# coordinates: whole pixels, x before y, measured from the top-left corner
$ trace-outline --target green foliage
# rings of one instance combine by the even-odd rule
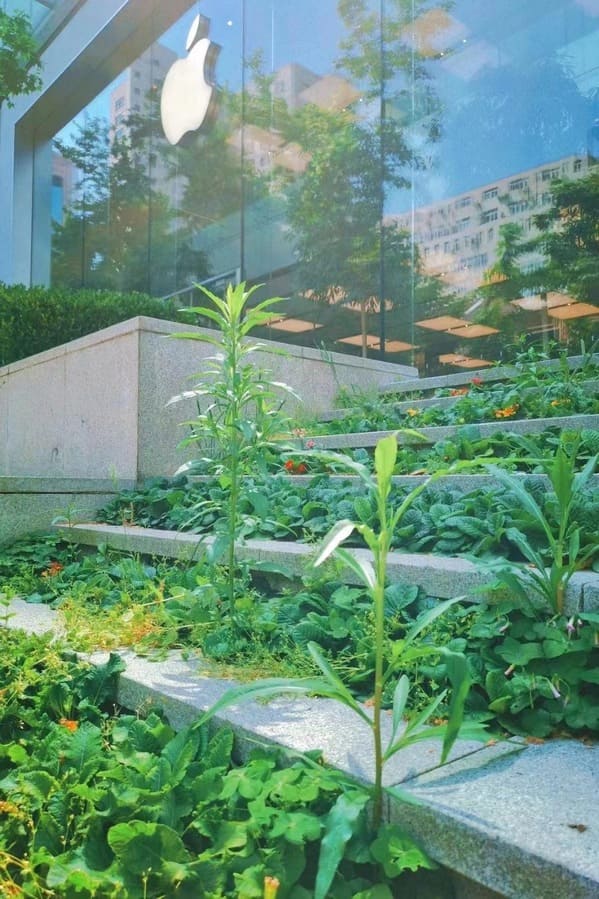
[[[250,331],[270,321],[272,307],[280,302],[280,298],[271,298],[252,305],[250,301],[258,286],[247,290],[244,282],[235,287],[228,285],[224,300],[203,288],[211,306],[194,307],[191,311],[209,320],[218,330],[218,336],[201,332],[178,333],[175,337],[208,343],[217,353],[210,358],[197,386],[170,401],[193,398],[197,402],[198,415],[188,423],[193,434],[182,445],[204,444],[211,438],[220,452],[215,468],[220,486],[228,490],[228,504],[223,528],[218,531],[211,552],[212,559],[216,561],[226,552],[229,613],[235,617],[235,540],[240,530],[239,500],[241,476],[259,469],[264,451],[284,426],[281,412],[282,394],[294,392],[287,385],[270,380],[270,374],[254,364],[253,357],[265,347],[249,338]],[[193,462],[184,466],[183,471],[193,467]]]
[[[9,107],[15,106],[13,98],[19,95],[31,93],[39,89],[42,83],[39,73],[41,68],[38,44],[33,35],[30,18],[21,10],[10,14],[4,9],[0,9],[0,109],[4,103]]]
[[[122,666],[115,657],[96,669],[65,655],[51,640],[0,628],[0,676],[3,688],[0,700],[0,878],[10,895],[108,897],[158,899],[171,895],[220,899],[262,898],[266,876],[280,880],[280,898],[324,896],[320,883],[315,886],[319,854],[332,863],[323,865],[331,895],[345,899],[386,888],[385,896],[398,895],[402,873],[430,863],[397,828],[386,826],[373,835],[368,829],[361,794],[342,792],[338,775],[324,768],[317,753],[298,761],[258,748],[243,765],[233,763],[233,736],[226,728],[211,735],[196,725],[176,733],[158,712],[148,708],[145,714],[114,713],[115,679]]]
[[[423,740],[443,738],[441,758],[445,760],[461,728],[470,679],[465,656],[444,647],[433,647],[416,643],[419,633],[457,602],[459,598],[440,603],[420,616],[402,640],[395,641],[388,656],[385,624],[388,605],[385,594],[387,559],[394,530],[410,506],[426,487],[424,482],[409,493],[398,508],[391,512],[388,503],[397,451],[397,438],[392,435],[378,441],[375,451],[374,477],[366,467],[355,464],[351,467],[374,497],[377,513],[376,528],[346,520],[339,520],[329,532],[314,562],[316,568],[333,554],[361,580],[371,600],[373,621],[372,649],[374,660],[374,691],[371,716],[355,698],[325,657],[318,644],[309,641],[308,649],[321,674],[320,678],[298,679],[274,678],[230,690],[205,713],[202,720],[207,721],[223,709],[245,698],[257,698],[279,693],[312,693],[334,699],[349,709],[371,730],[374,754],[374,782],[371,792],[373,804],[373,825],[377,830],[382,820],[384,763],[403,748]],[[445,691],[439,694],[422,712],[403,727],[403,717],[410,689],[409,679],[405,673],[395,680],[405,661],[441,654],[445,659],[448,677],[453,688],[447,723],[440,727],[425,725],[445,698]],[[382,723],[384,687],[395,682],[393,697],[393,726],[385,747]],[[373,563],[340,547],[355,529],[361,533],[372,555]],[[338,841],[321,861],[326,868],[338,851]],[[469,730],[471,736],[480,738],[483,732],[472,725]],[[319,876],[326,886],[328,874],[321,870]]]
[[[524,532],[518,528],[507,528],[506,537],[516,545],[528,564],[522,567],[497,565],[500,580],[516,593],[526,605],[531,591],[540,597],[554,614],[562,615],[564,611],[567,586],[574,573],[597,553],[596,533],[585,548],[580,547],[583,530],[574,515],[579,511],[589,488],[589,482],[596,468],[598,456],[591,457],[580,472],[576,470],[577,445],[573,446],[564,438],[551,458],[544,459],[542,464],[553,491],[553,515],[549,518],[533,494],[509,473],[495,466],[489,466],[489,471],[514,494],[520,506],[542,535],[550,563],[547,567],[543,552],[534,547]]]
[[[116,292],[35,287],[27,289],[21,285],[6,286],[0,283],[0,365],[5,365],[116,323],[138,315],[145,315],[165,319],[189,320],[189,316],[177,315],[171,306],[151,297],[140,294],[120,294]]]
[[[546,611],[530,604],[524,605],[515,595],[493,603],[478,610],[469,629],[467,652],[474,681],[473,702],[481,711],[487,708],[505,730],[512,733],[542,737],[566,731],[576,734],[597,733],[599,729],[599,651],[597,647],[599,620],[594,614],[547,615]]]

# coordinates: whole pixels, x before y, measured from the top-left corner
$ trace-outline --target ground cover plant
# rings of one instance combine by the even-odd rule
[[[394,532],[391,543],[393,550],[467,555],[482,558],[501,556],[513,561],[521,561],[524,557],[516,541],[508,539],[512,528],[517,530],[542,552],[546,536],[535,517],[518,498],[519,482],[514,479],[502,484],[497,473],[497,486],[476,489],[467,493],[450,485],[426,491],[416,499]],[[263,478],[249,477],[241,484],[238,499],[238,538],[294,540],[312,543],[324,536],[336,520],[350,516],[365,524],[372,524],[376,514],[376,505],[366,490],[353,479],[334,478],[327,474],[313,476],[307,484],[281,474]],[[99,520],[114,524],[130,524],[208,534],[217,529],[227,507],[227,491],[217,482],[194,483],[178,479],[154,481],[144,490],[124,492],[98,514]],[[581,526],[580,535],[582,550],[594,546],[599,522],[599,488],[587,483],[585,492],[579,491],[573,506]],[[536,499],[554,525],[559,509],[538,477],[526,477],[523,482],[524,490]],[[410,490],[406,486],[395,484],[390,488],[390,502],[393,507],[399,506]],[[357,532],[349,538],[357,545],[365,545]],[[577,466],[579,452],[568,455]]]
[[[420,403],[423,393],[373,395],[356,390],[342,393],[341,406],[346,410],[343,417],[324,422],[312,422],[311,429],[314,433],[326,434],[363,432],[413,427],[460,425],[500,420],[548,418],[582,414],[596,414],[599,410],[599,400],[595,386],[599,373],[599,367],[594,349],[586,352],[583,344],[580,366],[571,370],[564,350],[558,353],[558,367],[551,368],[545,364],[551,356],[532,347],[516,351],[514,366],[517,375],[502,382],[487,382],[475,375],[466,385],[453,388],[439,388],[433,392],[433,398],[444,401]]]
[[[214,899],[308,899],[322,895],[316,885],[324,876],[338,899],[387,899],[404,896],[441,899],[452,894],[445,876],[433,873],[427,878],[412,872],[434,868],[432,862],[395,826],[370,827],[364,810],[363,789],[322,766],[317,752],[304,758],[288,759],[259,746],[245,762],[235,758],[232,732],[224,728],[212,734],[198,724],[175,733],[157,708],[134,713],[117,708],[115,686],[122,665],[116,655],[97,667],[83,663],[49,637],[29,636],[2,626],[0,630],[0,676],[4,686],[0,698],[0,893],[7,896],[148,899],[170,899],[174,896]],[[346,833],[346,814],[352,815],[352,836]]]

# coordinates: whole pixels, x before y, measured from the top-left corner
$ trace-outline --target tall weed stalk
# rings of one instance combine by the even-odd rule
[[[170,402],[193,398],[197,405],[197,416],[186,423],[191,427],[191,436],[182,441],[181,445],[213,443],[218,452],[218,460],[212,460],[221,487],[229,491],[227,513],[223,530],[217,535],[210,554],[212,561],[219,561],[224,555],[227,568],[227,595],[230,614],[234,617],[236,574],[235,543],[240,527],[239,501],[242,477],[260,468],[265,452],[284,426],[285,420],[281,412],[282,394],[297,396],[287,384],[269,379],[271,374],[254,363],[256,353],[265,350],[265,346],[249,337],[251,330],[266,325],[272,315],[271,307],[281,302],[281,298],[270,298],[251,306],[250,301],[258,286],[246,290],[245,282],[234,287],[230,284],[223,299],[201,287],[212,305],[192,308],[190,311],[210,320],[218,330],[218,334],[199,331],[176,333],[174,337],[208,343],[217,351],[206,360],[206,367],[199,375],[199,383],[193,388],[173,398]],[[192,471],[195,462],[188,462],[179,471]]]

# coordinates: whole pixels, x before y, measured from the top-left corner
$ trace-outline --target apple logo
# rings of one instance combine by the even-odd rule
[[[214,113],[215,102],[214,67],[221,47],[208,38],[210,19],[197,14],[190,28],[186,43],[187,56],[174,62],[165,78],[161,96],[161,117],[164,133],[171,144],[176,145],[186,133],[198,130]]]

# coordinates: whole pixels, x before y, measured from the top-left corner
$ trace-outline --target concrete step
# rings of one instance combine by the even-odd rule
[[[599,747],[572,740],[555,740],[531,746],[516,738],[487,745],[458,739],[447,764],[440,766],[440,740],[415,745],[392,757],[385,770],[387,793],[385,819],[397,822],[438,862],[448,868],[454,882],[456,899],[596,899],[599,895],[599,855],[596,850],[599,827],[599,806],[596,801],[599,784]],[[269,744],[295,754],[319,749],[327,763],[367,784],[373,782],[372,739],[368,726],[343,706],[325,698],[279,699],[268,702],[241,702],[219,713],[212,726],[229,725],[234,729],[240,754],[245,757],[256,742]],[[119,677],[118,700],[122,708],[136,710],[159,704],[176,730],[190,725],[235,683],[207,676],[200,663],[173,653],[161,661],[152,661],[124,651],[125,672]],[[56,614],[45,607],[13,600],[9,625],[40,633],[60,626]],[[387,739],[392,721],[386,716],[382,725]],[[99,664],[107,658],[99,653],[91,658]]]
[[[449,408],[464,399],[464,395],[452,396],[419,398],[403,401],[390,402],[377,405],[377,411],[383,414],[405,413],[408,409]],[[329,410],[319,414],[319,421],[324,422],[342,420],[349,415],[360,413],[360,408],[348,408]],[[599,380],[587,380],[580,383],[579,387],[589,395],[599,394]],[[519,393],[519,397],[529,397],[541,393],[541,388],[526,388]]]
[[[391,552],[388,558],[388,580],[418,585],[431,597],[448,598],[460,595],[473,602],[479,601],[488,591],[489,583],[495,579],[480,565],[464,558],[427,554]],[[93,547],[105,544],[118,550],[152,556],[161,556],[187,561],[199,558],[203,550],[212,544],[214,538],[186,533],[137,527],[99,524],[79,524],[68,527],[57,526],[66,540]],[[292,542],[249,539],[236,547],[237,558],[251,564],[265,562],[279,564],[290,576],[299,578],[306,574],[316,553],[316,547]],[[583,571],[575,574],[569,582],[566,598],[566,609],[573,612],[580,608],[589,611],[599,609],[599,573]],[[367,549],[351,549],[356,557],[371,560],[372,556]],[[351,570],[343,570],[343,577],[349,583],[361,583]]]
[[[409,379],[404,379],[390,382],[382,388],[382,393],[396,393],[425,392],[441,388],[462,386],[470,384],[473,378],[478,379],[485,383],[509,380],[519,378],[526,366],[505,365],[439,376]],[[567,358],[568,369],[575,371],[590,363],[594,366],[599,365],[599,353],[594,353],[591,358],[580,355]],[[539,369],[558,370],[561,366],[561,359],[549,359],[536,363]]]
[[[418,431],[419,437],[400,431],[375,431],[345,434],[317,435],[313,437],[315,449],[349,449],[374,447],[380,439],[393,433],[397,433],[397,440],[400,445],[420,445],[433,444],[441,440],[452,438],[467,428],[470,439],[481,438],[508,432],[521,435],[538,434],[550,428],[556,428],[561,430],[578,431],[585,429],[599,430],[599,415],[575,415],[541,419],[505,420],[475,424],[418,428],[416,422],[413,429]]]

